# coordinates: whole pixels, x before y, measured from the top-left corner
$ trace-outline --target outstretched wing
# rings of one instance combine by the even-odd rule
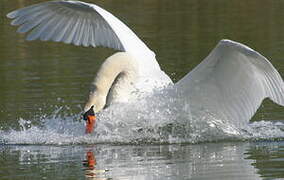
[[[17,29],[19,33],[24,33],[31,31],[27,36],[27,40],[32,40],[39,39],[44,41],[48,40],[70,44],[86,46],[102,46],[117,49],[115,50],[125,51],[134,56],[137,61],[139,68],[139,76],[143,82],[145,82],[150,89],[167,84],[171,82],[170,78],[161,70],[159,65],[155,59],[155,55],[129,28],[113,15],[96,5],[77,1],[67,0],[45,2],[26,7],[12,12],[6,15],[9,18],[14,19],[10,24],[21,26]]]
[[[7,17],[14,19],[11,24],[14,25],[19,25],[18,32],[21,33],[25,33],[31,30],[26,40],[32,40],[39,39],[44,41],[48,40],[70,44],[86,46],[94,46],[92,47],[102,46],[116,49],[117,50],[126,51],[135,55],[140,54],[148,54],[153,56],[154,54],[129,28],[113,15],[96,5],[77,1],[68,1],[55,1],[45,2],[30,6],[22,9],[16,10],[8,14]]]
[[[222,118],[233,120],[236,122],[247,122],[254,115],[264,98],[268,97],[280,105],[284,106],[284,84],[280,75],[277,71],[267,59],[257,52],[242,44],[227,40],[222,40],[208,56],[194,69],[177,83],[176,87],[182,94],[182,96],[188,97],[191,105],[213,113]]]

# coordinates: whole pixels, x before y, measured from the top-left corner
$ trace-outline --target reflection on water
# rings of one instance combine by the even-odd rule
[[[256,161],[251,165],[253,166],[257,169],[258,169],[257,173],[260,174],[261,177],[270,179],[279,178],[284,178],[284,143],[282,142],[273,142],[269,143],[263,142],[259,142],[248,150],[245,155],[248,155],[247,159],[253,159]]]
[[[15,180],[24,178],[33,179],[93,179],[97,180],[102,179],[129,179],[154,180],[175,179],[179,180],[186,179],[210,179],[214,180],[231,179],[242,179],[247,180],[267,178],[284,178],[283,163],[284,142],[234,143],[211,143],[196,145],[162,145],[140,146],[123,146],[97,145],[92,147],[78,146],[0,146],[0,179],[11,179]]]
[[[96,159],[94,154],[91,149],[86,154],[86,160],[83,161],[83,165],[85,168],[85,175],[87,179],[100,180],[107,180],[111,178],[104,178],[105,174],[108,170],[102,170],[96,169],[96,165],[97,165]]]

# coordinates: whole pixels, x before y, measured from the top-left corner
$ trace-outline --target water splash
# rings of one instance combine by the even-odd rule
[[[209,112],[205,110],[199,111],[195,109],[187,103],[183,103],[180,99],[168,99],[165,101],[166,94],[154,97],[150,99],[142,98],[136,103],[122,104],[114,104],[98,115],[94,133],[89,135],[85,135],[85,125],[84,121],[73,120],[77,117],[68,115],[64,117],[58,116],[59,110],[55,111],[51,117],[44,117],[41,126],[32,125],[29,120],[19,119],[21,130],[0,131],[0,143],[7,144],[50,144],[59,145],[82,144],[113,143],[128,143],[132,144],[143,143],[194,143],[214,141],[233,140],[241,141],[246,140],[250,140],[284,138],[284,125],[283,121],[263,121],[244,124],[219,119]]]

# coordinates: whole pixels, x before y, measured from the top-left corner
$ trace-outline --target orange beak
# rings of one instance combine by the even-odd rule
[[[93,132],[95,123],[96,121],[96,117],[93,115],[89,115],[87,116],[86,127],[86,134],[89,134]]]

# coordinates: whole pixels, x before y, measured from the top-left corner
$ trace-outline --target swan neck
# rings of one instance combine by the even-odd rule
[[[119,80],[119,84],[117,88],[126,88],[125,86],[133,81],[138,73],[138,66],[132,56],[125,52],[118,52],[120,53],[116,53],[105,60],[105,61],[100,68],[95,79],[92,84],[93,88],[90,93],[89,100],[86,106],[88,107],[94,105],[95,107],[95,111],[99,111],[104,108],[106,104],[108,96],[111,90],[117,82],[117,80]]]
[[[126,53],[124,53],[120,52],[122,53],[117,53],[113,55],[106,59],[106,60],[102,65],[94,81],[94,85],[96,85],[97,91],[99,91],[102,95],[107,96],[108,93],[110,89],[114,83],[116,79],[120,76],[125,78],[138,73],[136,65],[134,60]]]

